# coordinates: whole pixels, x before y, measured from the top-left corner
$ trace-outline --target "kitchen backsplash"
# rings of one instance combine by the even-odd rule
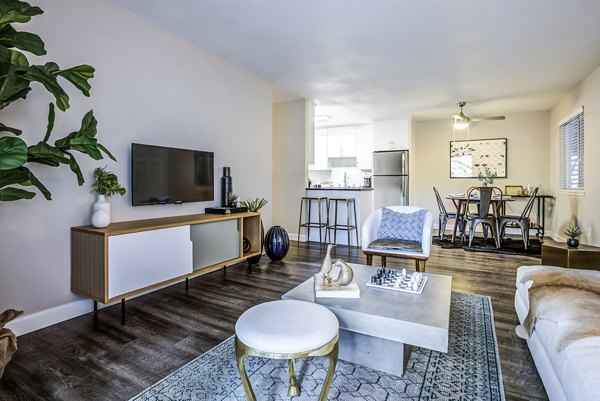
[[[330,170],[308,171],[308,175],[312,185],[319,184],[323,186],[328,186],[339,187],[344,186],[344,172],[346,176],[346,187],[361,187],[364,181],[363,177],[367,174],[370,176],[370,172],[367,173],[361,170],[355,167],[345,167],[343,168],[333,168]]]

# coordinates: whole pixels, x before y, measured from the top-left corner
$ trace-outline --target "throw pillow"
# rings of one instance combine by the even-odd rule
[[[382,238],[402,240],[415,241],[421,242],[424,221],[427,210],[423,209],[412,213],[400,213],[384,207],[382,210],[382,218],[381,223],[378,229],[378,238]]]

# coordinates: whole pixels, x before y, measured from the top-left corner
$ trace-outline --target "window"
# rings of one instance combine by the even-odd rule
[[[560,190],[582,190],[584,187],[584,117],[583,107],[564,122],[560,124],[559,128],[560,136]]]

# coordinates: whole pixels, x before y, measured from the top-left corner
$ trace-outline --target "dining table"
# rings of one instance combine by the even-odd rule
[[[458,194],[448,194],[447,199],[452,201],[456,208],[456,222],[454,225],[451,241],[454,244],[458,222],[465,219],[466,210],[469,204],[479,205],[479,197],[471,197],[470,199],[463,193]],[[493,196],[491,200],[493,217],[496,219],[505,212],[505,203],[514,200],[511,196],[505,195],[500,196]]]

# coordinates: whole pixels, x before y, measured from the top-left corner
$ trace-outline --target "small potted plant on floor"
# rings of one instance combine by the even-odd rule
[[[105,168],[96,168],[94,171],[94,175],[96,182],[93,187],[98,196],[97,200],[93,205],[92,217],[91,221],[93,226],[98,228],[107,227],[110,223],[110,205],[106,199],[108,197],[118,194],[123,197],[127,190],[119,184],[118,177],[113,173],[109,171]]]
[[[575,248],[577,248],[579,244],[578,238],[582,233],[580,228],[576,225],[572,225],[566,229],[565,228],[564,233],[567,237],[568,238],[566,242],[568,247]]]

